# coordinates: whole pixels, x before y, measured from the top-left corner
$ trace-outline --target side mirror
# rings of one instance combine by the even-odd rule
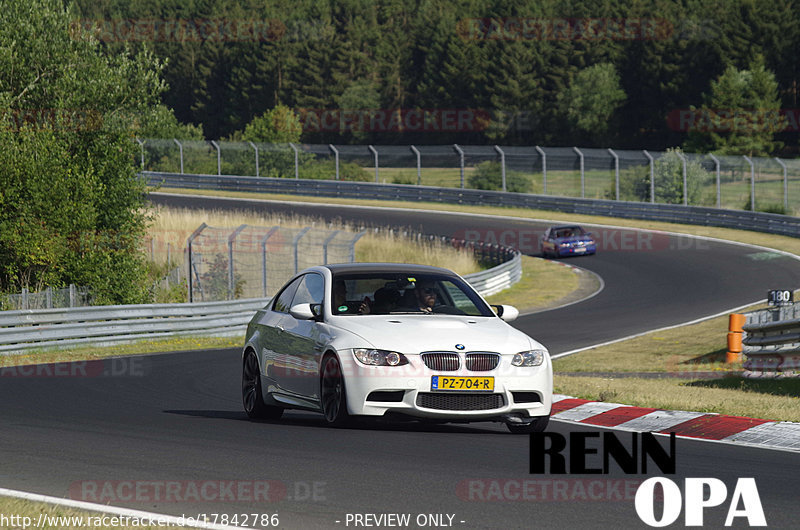
[[[516,307],[509,305],[492,305],[491,307],[495,310],[496,314],[504,321],[509,322],[516,320],[519,315],[519,311]]]
[[[311,304],[305,303],[303,304],[298,304],[291,307],[289,313],[295,318],[299,320],[310,320],[314,319],[319,315],[314,311],[315,307],[319,308],[319,304]]]

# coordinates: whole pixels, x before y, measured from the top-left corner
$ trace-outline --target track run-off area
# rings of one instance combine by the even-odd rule
[[[576,475],[529,474],[529,437],[508,434],[503,424],[433,425],[367,422],[344,429],[325,428],[320,415],[288,411],[279,422],[248,422],[240,404],[240,353],[238,349],[151,355],[103,361],[115,369],[89,373],[78,368],[61,376],[24,375],[0,379],[0,487],[171,515],[223,514],[278,514],[280,528],[355,528],[354,515],[410,514],[409,527],[503,528],[646,527],[635,512],[634,497],[638,484],[650,476],[663,476],[658,468],[628,475],[612,464],[607,473]],[[725,312],[763,299],[770,288],[794,287],[800,274],[800,261],[789,255],[734,243],[667,233],[588,225],[599,241],[598,255],[567,260],[600,276],[606,287],[594,297],[563,308],[522,316],[513,324],[558,354]],[[361,225],[408,227],[427,234],[486,239],[519,247],[527,254],[538,254],[538,237],[552,222],[434,211],[152,194],[153,204],[189,208],[249,210],[300,215]],[[754,477],[769,527],[794,528],[800,454],[679,438],[675,446],[676,472],[668,477],[681,487],[685,478],[712,477],[722,480],[731,494],[739,477]],[[548,430],[559,434],[608,432],[598,427],[553,421]],[[723,527],[728,503],[705,511],[705,527]],[[630,433],[616,434],[630,448]]]

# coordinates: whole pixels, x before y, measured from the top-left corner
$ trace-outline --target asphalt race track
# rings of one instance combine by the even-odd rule
[[[727,484],[728,498],[720,507],[705,510],[705,526],[722,527],[737,478],[754,476],[769,527],[797,528],[799,454],[681,439],[676,442],[677,474],[666,475],[651,464],[645,474],[624,475],[613,463],[607,475],[529,475],[529,437],[510,435],[501,424],[436,425],[364,423],[348,429],[327,429],[317,414],[288,412],[280,422],[248,422],[240,405],[240,351],[226,350],[155,355],[49,367],[4,369],[0,373],[0,483],[3,487],[166,514],[278,514],[281,528],[349,528],[377,526],[375,519],[363,518],[357,527],[354,514],[410,514],[410,527],[502,528],[646,528],[635,512],[633,498],[638,482],[650,476],[667,476],[682,488],[684,477],[715,477]],[[606,288],[594,298],[562,309],[523,317],[514,324],[542,341],[556,353],[724,311],[765,297],[768,288],[795,287],[800,263],[788,257],[735,245],[610,229],[592,229],[604,240],[596,256],[567,260],[602,275]],[[466,216],[343,208],[339,206],[288,206],[260,203],[243,204],[191,198],[191,205],[291,211],[377,224],[410,225],[425,232],[452,235],[468,230],[511,231],[507,238],[542,230],[543,224]],[[600,433],[604,430],[552,421],[550,431],[567,435],[571,432]],[[602,458],[591,454],[588,467],[602,467]],[[155,201],[181,202],[161,195]],[[733,526],[747,526],[740,517]],[[618,434],[628,444],[630,434]],[[683,513],[674,525],[683,526]]]

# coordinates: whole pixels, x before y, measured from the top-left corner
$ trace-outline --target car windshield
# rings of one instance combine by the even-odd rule
[[[561,238],[575,237],[579,237],[585,235],[584,230],[580,227],[567,227],[569,228],[564,228],[556,230],[556,237]]]
[[[334,315],[351,315],[424,314],[437,315],[441,314],[491,317],[496,315],[470,286],[458,278],[443,275],[408,273],[344,273],[335,275],[333,279],[331,307]]]

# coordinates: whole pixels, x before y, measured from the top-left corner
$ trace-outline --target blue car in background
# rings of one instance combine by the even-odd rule
[[[560,226],[554,226],[547,229],[541,241],[541,252],[544,257],[559,257],[577,255],[588,255],[596,253],[596,242],[591,233],[586,232],[582,227],[575,225],[562,225]]]

